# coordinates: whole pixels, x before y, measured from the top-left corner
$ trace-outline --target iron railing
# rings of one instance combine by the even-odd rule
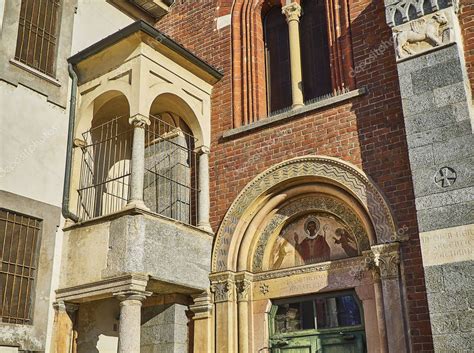
[[[78,193],[78,215],[81,220],[87,220],[119,211],[127,204],[130,186],[129,182],[131,171],[130,161],[133,131],[132,127],[128,122],[128,116],[121,116],[93,128],[83,134],[83,140],[81,144],[82,155]]]
[[[197,158],[194,150],[195,138],[188,132],[156,116],[150,116],[150,125],[145,126],[145,159],[144,188],[143,192],[145,204],[151,211],[188,224],[197,224]],[[84,141],[80,143],[82,151],[80,182],[78,190],[78,215],[81,220],[86,220],[110,214],[119,211],[125,207],[130,197],[131,156],[133,133],[133,127],[128,122],[128,117],[119,117],[99,126],[95,127],[83,134]]]
[[[145,128],[145,168],[144,191],[144,202],[153,212],[193,225],[197,223],[197,161],[196,151],[194,151],[195,139],[190,133],[155,116],[150,116],[151,124]]]

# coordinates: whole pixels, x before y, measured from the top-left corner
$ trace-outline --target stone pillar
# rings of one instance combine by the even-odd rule
[[[401,298],[402,289],[400,283],[400,278],[399,265],[400,261],[399,250],[399,243],[389,243],[387,244],[375,245],[371,247],[374,256],[374,260],[380,281],[376,281],[376,299],[380,295],[379,282],[381,285],[381,290],[387,336],[388,348],[389,353],[408,353],[407,340],[407,333],[405,329],[404,310]]]
[[[143,291],[130,290],[119,292],[114,294],[120,302],[119,340],[119,344],[118,353],[140,353],[141,318],[141,311],[142,301],[152,293]]]
[[[199,188],[198,201],[198,227],[208,232],[213,232],[209,220],[210,206],[209,183],[209,148],[202,146],[198,148],[199,161],[198,166],[198,184]]]
[[[127,207],[131,208],[136,207],[144,209],[149,209],[144,205],[143,197],[145,166],[145,126],[150,124],[150,120],[143,115],[137,114],[129,119],[129,123],[133,126],[133,138],[132,151],[131,166],[130,189],[130,195]]]
[[[283,7],[282,8],[282,12],[286,17],[289,28],[290,63],[291,67],[292,102],[292,106],[296,108],[304,105],[302,78],[301,55],[299,28],[299,21],[301,14],[301,6],[296,3],[292,3]]]
[[[190,305],[190,309],[193,313],[194,332],[193,353],[205,353],[214,352],[213,341],[214,343],[214,335],[212,311],[213,306],[212,303],[211,293],[206,291],[206,292],[193,296],[194,304]]]
[[[463,40],[458,18],[458,6],[464,2],[457,0],[430,0],[431,6],[426,6],[427,2],[410,0],[385,0],[387,24],[392,27],[408,149],[413,182],[421,249],[432,332],[435,351],[451,352],[460,351],[469,346],[472,342],[461,321],[469,307],[470,292],[474,262],[474,175],[472,167],[474,163],[474,116],[472,106],[472,97],[465,61]],[[408,16],[408,9],[416,9]],[[413,28],[421,33],[414,33]]]
[[[238,342],[237,341],[237,324],[235,296],[235,283],[231,273],[226,273],[221,275],[211,278],[212,283],[211,288],[214,294],[215,312],[215,327],[219,328],[216,334],[215,345],[215,353],[237,353]]]
[[[55,310],[55,314],[53,330],[52,346],[51,353],[74,353],[76,344],[75,339],[74,324],[76,312],[79,306],[75,304],[67,303],[63,301],[59,301],[52,304]]]
[[[249,338],[251,331],[249,328],[249,323],[250,319],[249,314],[249,295],[251,282],[250,282],[248,274],[243,273],[236,276],[236,289],[237,295],[238,317],[238,341],[239,353],[250,353]]]

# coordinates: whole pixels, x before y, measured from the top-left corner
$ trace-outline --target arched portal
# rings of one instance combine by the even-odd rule
[[[319,156],[306,156],[289,160],[274,166],[262,173],[247,185],[232,204],[223,220],[215,241],[212,260],[211,289],[213,293],[216,352],[283,352],[293,349],[297,352],[318,352],[334,342],[333,348],[339,352],[384,353],[389,351],[406,352],[403,313],[400,299],[402,292],[398,276],[398,236],[391,212],[382,194],[371,180],[355,166],[335,158]],[[401,340],[392,340],[386,332],[396,333]],[[346,342],[352,336],[354,341]]]

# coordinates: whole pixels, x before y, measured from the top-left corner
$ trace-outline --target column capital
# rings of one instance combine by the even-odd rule
[[[53,307],[56,311],[60,312],[64,312],[73,313],[79,309],[79,305],[77,304],[66,302],[62,300],[59,300],[53,303]]]
[[[234,301],[234,290],[235,288],[234,273],[226,272],[228,273],[224,273],[216,275],[211,275],[211,290],[214,294],[214,302],[216,303],[230,301]]]
[[[203,146],[196,147],[193,151],[199,155],[208,155],[210,152],[210,148],[206,146],[202,145]]]
[[[129,118],[129,123],[135,127],[143,128],[147,125],[150,125],[151,123],[150,119],[149,118],[145,116],[140,114],[137,114]]]
[[[194,313],[194,319],[208,318],[211,314],[213,306],[212,303],[212,296],[209,290],[205,292],[192,296],[193,300],[193,304],[189,305],[189,309]]]
[[[145,300],[148,296],[151,296],[152,292],[137,290],[126,290],[118,292],[112,294],[119,300],[121,305],[129,305],[134,303],[124,303],[127,302],[137,302],[134,304],[138,304],[141,305],[141,302]]]
[[[400,258],[399,247],[400,247],[399,243],[389,243],[385,244],[372,245],[371,249],[372,251],[374,264],[376,265],[377,271],[381,279],[385,279],[398,278],[400,274],[399,271]]]
[[[288,22],[293,21],[299,21],[301,14],[301,7],[298,3],[294,2],[292,3],[282,7],[282,13],[285,15]]]

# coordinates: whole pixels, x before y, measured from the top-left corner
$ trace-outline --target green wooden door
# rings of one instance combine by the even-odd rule
[[[363,323],[362,309],[353,292],[348,293],[319,295],[308,297],[287,299],[275,302],[270,313],[270,345],[272,353],[366,353],[365,342],[365,334]]]

